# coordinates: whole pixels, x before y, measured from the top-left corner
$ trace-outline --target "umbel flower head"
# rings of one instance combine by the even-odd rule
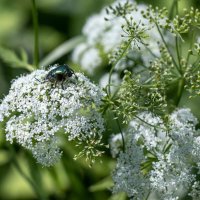
[[[128,129],[125,133],[125,150],[121,151],[119,147],[119,142],[114,138],[112,145],[114,152],[114,156],[118,155],[116,168],[113,173],[114,186],[112,191],[117,192],[124,191],[132,199],[136,200],[147,199],[153,195],[157,195],[159,199],[167,200],[172,199],[182,199],[183,196],[186,199],[200,199],[199,177],[200,167],[200,132],[196,128],[198,121],[188,109],[179,109],[171,114],[169,117],[169,123],[167,127],[162,119],[148,112],[144,112],[140,113],[139,118],[143,120],[138,119],[131,121]]]
[[[96,140],[101,144],[100,140],[104,130],[103,119],[99,111],[99,107],[101,104],[101,99],[104,94],[101,90],[82,74],[78,72],[69,78],[62,84],[53,84],[49,81],[44,81],[48,71],[42,70],[36,70],[30,74],[20,77],[13,81],[8,95],[5,97],[0,105],[0,122],[6,122],[6,140],[12,143],[15,141],[27,149],[31,151],[38,162],[45,166],[50,166],[59,160],[62,153],[59,147],[59,138],[57,134],[64,133],[69,141],[78,140],[78,144],[84,144],[91,145],[92,149],[85,145],[85,150],[92,152],[85,152],[89,158],[94,156],[98,156],[100,152],[97,149],[95,152],[93,145],[98,143],[93,141]],[[81,153],[82,156],[84,148]]]
[[[108,7],[104,8],[98,13],[89,17],[84,26],[82,32],[86,39],[83,43],[79,44],[74,50],[72,56],[72,61],[80,65],[88,74],[94,74],[95,70],[104,65],[109,60],[111,63],[115,56],[115,53],[120,52],[120,49],[122,49],[123,43],[127,43],[127,39],[131,37],[128,31],[134,24],[136,26],[134,30],[132,30],[132,38],[144,37],[144,41],[145,45],[138,43],[137,42],[137,46],[134,39],[130,45],[128,56],[130,59],[127,58],[127,64],[123,58],[119,64],[119,67],[123,68],[128,65],[132,65],[136,62],[133,61],[142,59],[143,62],[147,64],[153,59],[152,54],[159,56],[158,46],[157,41],[160,41],[160,37],[158,32],[152,26],[143,16],[141,12],[147,9],[147,6],[143,4],[136,5],[134,0],[116,0]],[[119,14],[117,11],[113,13],[113,9],[115,9],[118,8]],[[143,31],[139,30],[142,26]],[[128,21],[128,27],[126,26]],[[110,10],[111,6],[113,8]],[[150,50],[152,51],[150,54]]]

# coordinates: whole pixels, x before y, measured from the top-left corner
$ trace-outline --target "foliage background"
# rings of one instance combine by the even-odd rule
[[[23,176],[16,168],[14,158],[16,158],[25,174],[33,179],[37,182],[38,187],[41,187],[44,193],[44,198],[51,199],[70,199],[74,200],[95,199],[125,199],[124,196],[111,197],[111,193],[108,188],[111,184],[109,175],[112,170],[114,163],[107,151],[105,155],[102,159],[102,165],[99,161],[90,169],[83,160],[75,161],[72,158],[75,150],[72,144],[67,143],[67,141],[63,141],[63,157],[62,161],[52,168],[43,168],[35,162],[30,154],[17,146],[14,146],[15,151],[12,151],[9,144],[5,143],[4,138],[3,131],[1,131],[0,138],[0,199],[37,199],[35,194],[30,185]],[[113,1],[109,0],[102,0],[98,1],[90,0],[38,0],[37,3],[39,23],[39,31],[40,61],[54,49],[69,39],[81,34],[82,27],[89,16],[98,12],[103,7]],[[21,49],[27,51],[29,63],[33,63],[33,48],[34,40],[32,18],[31,1],[18,0],[14,1],[0,0],[0,47],[8,48],[13,50],[19,55]],[[29,72],[19,68],[12,68],[0,59],[0,99],[8,93],[11,82],[11,80],[23,73]],[[167,6],[170,10],[173,0],[148,0],[144,1],[136,1],[140,3],[152,4],[156,6]],[[194,114],[200,118],[200,114],[198,111],[199,98],[185,103],[183,98],[181,103],[193,109]],[[200,7],[199,0],[179,0],[180,9],[191,6]],[[70,54],[66,54],[56,61],[58,63],[70,63]],[[117,127],[113,125],[112,129],[117,131]],[[90,78],[95,82],[95,77]],[[108,129],[107,135],[111,134]]]

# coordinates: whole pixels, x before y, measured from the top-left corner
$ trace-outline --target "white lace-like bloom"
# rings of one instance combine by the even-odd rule
[[[127,193],[128,197],[139,200],[144,199],[145,196],[147,196],[150,188],[148,177],[145,177],[142,172],[140,167],[141,163],[145,158],[143,153],[143,149],[135,144],[135,142],[131,143],[129,143],[126,147],[126,149],[125,153],[121,152],[117,160],[117,164],[115,170],[113,174],[113,179],[115,186],[114,184],[113,191],[114,193],[123,191]]]
[[[97,86],[92,83],[81,73],[77,73],[64,82],[62,88],[60,83],[53,84],[48,81],[44,82],[45,77],[48,72],[43,70],[37,70],[26,76],[21,76],[12,83],[11,88],[8,95],[5,97],[0,105],[0,121],[6,121],[6,139],[11,142],[15,141],[27,149],[31,150],[38,162],[46,166],[52,165],[59,160],[61,153],[58,146],[58,134],[64,132],[69,140],[78,140],[83,142],[87,142],[96,137],[101,138],[104,128],[103,119],[98,110],[101,103],[101,99],[104,94]]]
[[[109,55],[119,47],[127,38],[125,37],[121,37],[121,35],[125,35],[124,31],[122,30],[121,26],[126,24],[125,18],[113,16],[111,12],[108,16],[104,7],[99,13],[92,16],[87,20],[83,28],[83,34],[86,38],[86,41],[76,47],[72,55],[72,60],[77,63],[91,74],[94,73],[95,69],[101,66],[104,60],[109,58]],[[147,8],[144,4],[138,4],[136,9],[126,16],[127,19],[133,18],[133,22],[139,23],[146,27],[146,33],[147,37],[144,43],[148,45],[148,47],[145,45],[137,44],[141,47],[139,51],[134,42],[131,44],[132,48],[131,54],[138,54],[145,64],[154,58],[152,55],[158,56],[160,55],[158,46],[157,41],[161,40],[160,36],[158,32],[155,28],[150,27],[148,20],[142,16],[141,11]],[[96,62],[96,56],[93,56],[92,52],[87,50],[93,48],[99,51],[99,59],[101,59],[101,62]],[[85,65],[83,60],[84,58],[84,54],[87,54],[87,58],[89,58],[89,63],[94,63],[94,67],[92,69],[89,65]],[[127,2],[124,0],[116,0],[111,6],[115,7],[119,2],[122,6]],[[77,51],[79,53],[81,48],[81,56],[77,56]],[[105,18],[110,18],[112,19],[106,22]],[[134,5],[134,0],[128,2]],[[85,48],[83,50],[83,43]]]
[[[84,51],[85,53],[88,49],[88,47],[86,43],[82,43],[78,45],[74,50],[72,56],[72,60],[77,63],[79,63],[79,61],[81,61],[83,54],[84,56]]]
[[[60,160],[62,153],[59,147],[58,146],[58,138],[54,137],[53,136],[50,140],[41,142],[38,142],[30,149],[34,157],[38,162],[39,163],[44,164],[46,166],[50,166],[54,163],[58,162]]]
[[[187,195],[194,197],[194,199],[198,199],[200,195],[200,191],[198,187],[200,183],[198,178],[200,170],[200,132],[195,127],[198,122],[189,109],[179,109],[171,114],[169,117],[169,126],[165,126],[162,119],[146,112],[141,113],[138,117],[145,121],[142,121],[138,119],[131,121],[128,130],[125,134],[125,151],[119,153],[117,160],[117,166],[113,173],[114,186],[113,191],[116,192],[124,191],[132,199],[144,199],[156,193],[159,199],[169,200],[170,199],[179,199]],[[118,145],[114,150],[119,149]]]
[[[80,64],[84,70],[86,70],[89,74],[93,74],[94,70],[102,63],[102,60],[99,54],[99,53],[98,49],[94,48],[89,48],[82,56]]]
[[[88,72],[88,74],[92,75],[94,71],[102,62],[102,58],[101,58],[99,53],[100,53],[97,48],[91,47],[91,48],[84,43],[83,43],[79,45],[78,46],[74,51],[72,57],[73,61],[77,63],[79,63],[82,68],[83,69]]]
[[[110,148],[112,157],[115,158],[119,155],[121,150],[122,150],[122,135],[120,134],[116,134],[118,135],[112,135],[111,139],[110,137],[110,143],[109,141],[110,145]]]
[[[92,15],[87,21],[83,28],[83,33],[87,38],[87,43],[90,45],[96,45],[98,41],[102,38],[104,33],[109,27],[109,26],[105,21],[105,14],[106,14],[104,10],[103,10],[98,14]]]

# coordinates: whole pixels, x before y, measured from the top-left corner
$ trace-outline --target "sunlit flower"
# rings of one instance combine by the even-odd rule
[[[102,117],[98,110],[101,104],[101,99],[104,95],[102,91],[81,73],[77,73],[65,81],[62,88],[61,83],[53,84],[44,80],[48,72],[44,70],[37,70],[28,75],[22,76],[13,81],[9,94],[5,97],[0,105],[0,121],[6,122],[6,139],[11,142],[15,141],[24,147],[32,151],[33,154],[39,163],[48,166],[52,165],[59,160],[61,153],[58,144],[59,143],[58,134],[65,133],[69,141],[70,140],[77,140],[77,139],[83,143],[90,141],[90,138],[101,138],[104,130],[103,118]]]
[[[86,70],[89,74],[93,74],[97,68],[101,67],[105,60],[109,60],[109,55],[113,53],[123,42],[127,40],[126,34],[122,28],[122,26],[126,24],[126,20],[121,16],[115,16],[111,13],[107,14],[105,7],[100,12],[89,17],[84,26],[82,31],[84,36],[86,37],[86,41],[75,48],[72,56],[72,60],[77,63]],[[141,11],[146,9],[148,7],[142,4],[138,4],[137,9],[133,9],[133,11],[125,16],[128,20],[133,17],[133,22],[138,24],[142,24],[145,28],[146,32],[145,33],[147,37],[144,42],[146,44],[139,44],[135,45],[134,41],[131,45],[131,54],[136,54],[140,56],[136,58],[140,58],[146,64],[156,56],[160,55],[158,46],[157,42],[161,40],[160,36],[156,28],[149,24],[148,20],[143,17]],[[123,5],[127,2],[124,0],[119,0],[110,5],[114,7],[119,3]],[[134,7],[134,1],[128,1]],[[105,18],[109,18],[111,20],[105,20]],[[96,52],[94,56],[94,54],[94,48]],[[123,34],[126,37],[122,37]],[[98,59],[96,58],[98,54]]]
[[[152,193],[156,193],[159,199],[177,199],[181,198],[181,194],[184,194],[184,191],[189,191],[192,187],[192,192],[188,195],[195,197],[199,197],[200,193],[197,187],[199,185],[198,176],[194,172],[195,169],[199,174],[200,164],[200,151],[199,144],[200,146],[199,131],[195,127],[198,122],[189,109],[179,109],[171,114],[169,117],[169,121],[168,126],[164,125],[164,121],[159,117],[153,115],[152,113],[144,112],[138,116],[141,120],[138,119],[131,121],[128,130],[124,132],[125,142],[125,152],[121,150],[117,159],[117,163],[116,168],[113,173],[114,186],[113,191],[116,192],[124,191],[132,199],[143,199],[152,194]],[[114,146],[116,138],[115,137],[112,143]],[[118,145],[114,150],[119,149]]]

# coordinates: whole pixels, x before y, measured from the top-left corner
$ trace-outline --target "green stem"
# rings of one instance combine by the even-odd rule
[[[169,48],[166,42],[160,29],[156,21],[155,24],[160,35],[163,43],[168,52],[171,57],[174,64],[178,72],[179,72],[181,75],[180,70],[174,58],[171,53]]]
[[[200,59],[200,58],[197,58],[192,65],[193,71],[193,73],[197,72],[198,69],[199,71]]]
[[[32,16],[33,20],[34,32],[34,57],[33,55],[34,59],[34,64],[36,69],[40,68],[39,67],[39,45],[38,30],[38,17],[36,5],[35,0],[31,0],[32,2]]]
[[[177,36],[175,37],[176,43],[175,41],[176,45],[176,49],[178,62],[180,71],[181,75],[182,73],[182,67],[180,61],[181,58],[180,53],[179,44],[179,40]]]
[[[154,125],[147,122],[141,118],[136,115],[134,117],[146,124],[156,129],[160,129],[166,131],[166,129],[164,128],[162,128],[159,126]]]
[[[108,84],[109,85],[108,90],[108,94],[111,94],[111,77],[114,69],[116,65],[119,61],[124,55],[130,46],[132,41],[131,39],[130,39],[127,44],[126,48],[124,48],[123,52],[121,54],[118,59],[114,62],[109,73],[109,77]]]
[[[179,15],[179,9],[178,0],[174,0],[176,5],[176,15]]]
[[[109,95],[111,95],[111,77],[113,72],[116,65],[119,61],[124,55],[130,46],[132,41],[132,39],[129,39],[127,44],[120,56],[116,60],[113,64],[109,73],[109,77],[108,84],[109,85],[108,90]],[[125,18],[124,18],[128,26],[130,26],[130,23],[128,19],[127,18],[126,16]]]
[[[149,191],[145,199],[146,200],[148,200],[151,193],[151,191]]]
[[[35,69],[32,65],[28,64],[25,66],[25,70],[26,69],[31,72],[35,70]]]
[[[159,56],[158,56],[154,53],[153,52],[149,47],[145,45],[145,47],[150,54],[155,58],[159,58]]]
[[[173,16],[173,14],[175,6],[177,0],[174,0],[171,6],[169,14],[169,15],[170,20]]]
[[[194,44],[195,36],[195,32],[193,29],[191,32],[192,36],[191,37],[192,39],[190,41],[190,45],[189,49],[191,50]],[[186,63],[186,67],[188,65],[191,54],[191,52],[188,52],[187,54]]]
[[[182,71],[182,67],[180,62],[181,58],[181,50],[179,46],[179,38],[176,34],[175,40],[176,46],[177,57],[180,71],[181,75],[183,72]],[[178,0],[175,0],[176,10],[176,15],[179,15],[179,11]]]
[[[41,191],[40,187],[38,187],[37,183],[34,182],[30,177],[26,175],[20,166],[16,158],[16,154],[14,149],[12,145],[9,145],[9,148],[12,154],[12,160],[14,165],[16,169],[19,173],[30,185],[35,192],[36,196],[37,194],[38,199],[42,200],[46,200],[45,195],[44,197],[43,191]]]
[[[118,127],[122,138],[123,152],[125,152],[125,141],[123,133],[118,119],[115,114],[114,114],[117,124]]]
[[[178,84],[177,98],[176,99],[175,105],[178,107],[179,104],[181,99],[184,88],[184,80],[185,79],[181,78]]]

